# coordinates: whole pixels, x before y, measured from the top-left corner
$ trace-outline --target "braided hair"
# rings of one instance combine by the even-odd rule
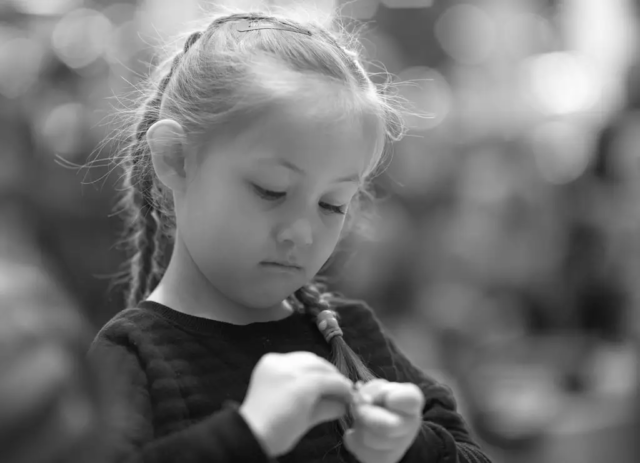
[[[129,205],[126,223],[126,233],[135,252],[130,260],[130,281],[127,297],[127,306],[134,306],[148,295],[158,283],[163,272],[162,263],[164,259],[162,246],[163,230],[157,199],[160,195],[157,180],[150,166],[150,156],[146,135],[150,127],[158,121],[163,94],[174,72],[189,49],[201,36],[201,32],[195,32],[187,39],[183,51],[174,57],[170,70],[160,83],[156,93],[145,102],[143,114],[136,126],[132,143],[129,148],[129,154],[125,159],[125,174],[124,185],[126,193],[123,202]]]
[[[350,347],[344,340],[342,331],[339,326],[339,315],[332,309],[334,304],[339,303],[341,299],[334,294],[326,291],[325,287],[321,284],[316,282],[310,282],[297,290],[291,298],[305,315],[307,315],[318,328],[331,348],[331,361],[342,374],[354,382],[361,381],[366,382],[372,380],[375,376],[358,355]],[[354,418],[348,414],[339,420],[339,427],[344,431],[350,428]]]

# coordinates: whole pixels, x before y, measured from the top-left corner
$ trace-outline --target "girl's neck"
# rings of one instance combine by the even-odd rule
[[[229,299],[216,289],[198,269],[179,236],[176,236],[175,244],[170,263],[161,281],[147,299],[161,304],[186,314],[234,324],[241,325],[257,322],[273,321],[285,318],[292,313],[292,309],[284,302],[271,308],[262,309],[248,308]]]

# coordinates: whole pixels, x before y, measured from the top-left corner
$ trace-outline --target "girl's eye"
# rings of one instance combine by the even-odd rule
[[[286,192],[279,192],[266,189],[260,187],[256,185],[253,185],[255,192],[263,199],[271,201],[275,201],[280,199],[286,196]]]
[[[337,214],[344,215],[346,211],[346,206],[338,206],[332,205],[321,201],[320,206],[328,212]]]
[[[265,200],[270,201],[276,201],[281,199],[286,196],[286,192],[280,192],[266,189],[258,186],[254,184],[253,186],[254,190],[258,196]],[[329,213],[336,214],[344,215],[346,212],[346,206],[338,206],[326,203],[327,202],[320,202],[320,207]]]

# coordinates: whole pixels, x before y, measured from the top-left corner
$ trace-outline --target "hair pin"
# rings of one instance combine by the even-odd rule
[[[250,32],[258,30],[277,30],[298,33],[311,36],[311,32],[276,20],[254,19],[255,20],[242,19],[235,23],[235,28],[236,32]],[[259,26],[260,23],[274,23],[278,26]]]

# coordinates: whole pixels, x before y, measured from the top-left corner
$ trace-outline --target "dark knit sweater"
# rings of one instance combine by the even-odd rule
[[[145,301],[138,308],[124,310],[113,318],[98,334],[90,350],[90,357],[96,361],[106,358],[116,362],[118,378],[125,378],[128,385],[127,414],[117,451],[117,462],[177,463],[269,462],[251,431],[235,408],[225,405],[243,402],[253,368],[264,354],[271,352],[283,353],[306,350],[329,360],[331,350],[312,320],[303,314],[296,313],[282,320],[244,325],[235,325],[187,315],[156,303]],[[345,340],[376,376],[397,382],[413,382],[421,388],[426,398],[422,431],[403,458],[402,463],[485,463],[490,461],[472,440],[462,418],[455,410],[455,402],[449,389],[430,379],[413,366],[383,331],[370,309],[361,303],[353,302],[337,308]],[[347,462],[356,461],[341,444],[341,436],[335,423],[325,423],[312,429],[291,452],[278,458],[280,463]]]

